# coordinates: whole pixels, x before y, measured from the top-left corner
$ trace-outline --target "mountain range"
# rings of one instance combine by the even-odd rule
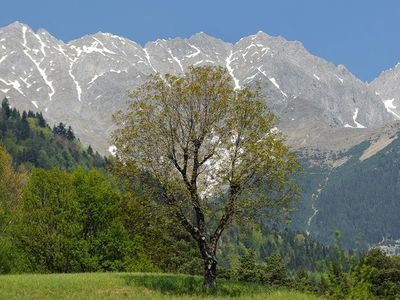
[[[16,22],[0,29],[0,98],[7,97],[11,105],[21,110],[41,111],[51,123],[63,122],[72,125],[76,134],[84,143],[89,144],[104,154],[112,148],[109,139],[113,129],[112,114],[127,107],[128,93],[143,83],[151,73],[183,73],[189,66],[214,65],[226,67],[231,75],[236,88],[246,85],[259,84],[269,106],[280,119],[278,126],[287,136],[289,142],[302,158],[306,167],[305,174],[320,174],[301,179],[304,193],[293,223],[296,228],[310,232],[326,243],[331,240],[327,237],[335,226],[334,222],[328,226],[323,222],[328,220],[332,202],[330,196],[324,200],[324,191],[328,189],[331,196],[340,191],[341,197],[335,205],[348,208],[346,221],[356,217],[359,212],[351,211],[348,205],[342,205],[349,197],[339,183],[356,168],[361,168],[358,178],[348,177],[359,188],[364,187],[359,181],[363,172],[371,172],[376,168],[384,172],[379,163],[368,163],[375,159],[387,160],[382,151],[392,149],[392,153],[397,153],[397,133],[399,126],[396,120],[400,120],[400,65],[381,73],[379,77],[369,83],[362,82],[342,65],[337,66],[308,52],[299,41],[290,41],[261,32],[243,38],[234,44],[228,43],[203,33],[198,33],[187,39],[178,38],[148,42],[144,47],[128,39],[108,33],[96,33],[66,43],[56,38],[43,29],[34,32],[29,26]],[[400,235],[400,231],[377,220],[375,224],[370,224],[359,232],[368,244],[376,242],[383,235]],[[385,214],[397,216],[400,208],[393,195],[397,195],[397,188],[390,196],[390,206],[384,200],[379,200],[384,207],[380,215],[387,223],[389,219]],[[363,198],[352,199],[352,203],[375,203],[363,193]],[[392,165],[389,169],[398,175]],[[358,229],[363,226],[355,222]],[[347,239],[348,245],[355,244]],[[352,226],[349,221],[346,228]]]

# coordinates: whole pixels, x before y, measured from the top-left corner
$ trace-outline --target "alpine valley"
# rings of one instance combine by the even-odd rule
[[[128,92],[143,84],[151,73],[183,73],[189,66],[214,65],[226,67],[231,75],[236,88],[246,85],[259,85],[269,106],[279,118],[278,129],[285,133],[289,143],[298,154],[304,168],[298,179],[304,191],[292,219],[292,229],[304,231],[324,243],[332,243],[336,228],[342,232],[343,243],[349,247],[367,247],[387,238],[400,239],[400,137],[400,65],[383,73],[371,83],[364,83],[352,74],[342,65],[337,66],[311,54],[298,42],[293,42],[261,32],[242,38],[233,45],[200,32],[187,39],[179,38],[149,42],[143,47],[125,38],[106,33],[98,33],[65,43],[42,29],[35,32],[26,25],[16,22],[0,29],[0,98],[8,98],[10,105],[18,109],[42,112],[46,119],[54,123],[63,122],[71,125],[82,142],[91,145],[103,155],[114,148],[108,141],[113,130],[112,114],[127,107]]]

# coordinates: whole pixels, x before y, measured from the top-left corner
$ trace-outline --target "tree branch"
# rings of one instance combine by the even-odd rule
[[[163,187],[161,187],[162,189],[162,193],[166,200],[167,200],[167,204],[172,208],[175,214],[175,215],[180,222],[183,227],[187,230],[196,241],[198,241],[202,240],[202,236],[203,236],[197,227],[192,224],[186,216],[183,211],[178,202],[173,196],[169,195]]]
[[[237,197],[239,194],[241,189],[240,185],[236,184],[231,184],[230,191],[230,196],[223,215],[220,220],[216,229],[211,237],[211,246],[216,247],[218,241],[226,227],[226,226],[230,224],[235,213],[235,206]]]

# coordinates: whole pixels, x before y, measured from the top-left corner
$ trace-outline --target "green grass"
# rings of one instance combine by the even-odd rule
[[[0,299],[83,299],[87,300],[94,299],[207,299],[228,299],[235,298],[240,299],[269,300],[292,299],[297,300],[318,299],[314,296],[288,290],[278,290],[263,286],[227,281],[219,281],[217,290],[211,294],[207,294],[201,289],[202,278],[195,276],[160,274],[128,273],[83,273],[81,274],[51,274],[41,275],[37,274],[17,275],[6,275],[0,276]]]

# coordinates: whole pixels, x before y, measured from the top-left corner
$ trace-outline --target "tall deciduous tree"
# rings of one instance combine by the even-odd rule
[[[208,289],[215,286],[217,260],[216,254],[217,245],[223,231],[235,220],[242,220],[246,217],[255,218],[257,213],[265,217],[283,216],[289,209],[289,204],[297,195],[297,187],[292,180],[292,175],[299,166],[295,158],[283,141],[281,134],[274,128],[275,118],[257,93],[246,87],[238,90],[234,89],[231,77],[224,67],[191,67],[188,72],[180,76],[167,75],[163,77],[159,75],[151,76],[149,81],[130,94],[133,100],[128,111],[116,114],[115,119],[118,127],[114,134],[114,141],[117,148],[117,155],[124,166],[131,165],[138,170],[150,174],[158,182],[159,187],[156,191],[184,227],[196,241],[204,261],[204,284]]]
[[[20,170],[14,168],[11,156],[10,156],[0,144],[0,273],[7,273],[19,270],[19,267],[22,266],[18,251],[11,241],[9,233],[14,221],[13,216],[20,201],[21,197],[21,193],[27,177],[26,173]]]
[[[21,195],[21,191],[26,179],[26,173],[15,170],[13,165],[11,156],[0,145],[0,229],[3,224],[3,217],[9,213],[10,211],[14,211],[17,205]]]

